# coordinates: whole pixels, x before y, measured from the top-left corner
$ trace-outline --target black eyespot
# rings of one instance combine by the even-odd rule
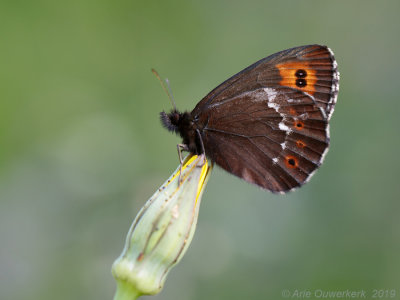
[[[305,78],[307,76],[307,72],[303,69],[300,69],[296,71],[295,76],[299,78]]]
[[[296,120],[295,120],[293,124],[294,124],[294,125],[298,130],[302,130],[304,126],[304,123],[302,121]]]
[[[307,84],[306,80],[304,79],[296,79],[296,85],[299,87],[305,87]]]
[[[297,158],[291,155],[289,155],[285,157],[285,162],[287,167],[291,169],[297,168],[298,166],[298,162]]]

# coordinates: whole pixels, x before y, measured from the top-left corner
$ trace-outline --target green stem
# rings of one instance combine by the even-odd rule
[[[118,281],[117,284],[117,289],[115,293],[114,298],[113,300],[135,300],[139,298],[142,294],[131,284],[128,283],[123,281]]]

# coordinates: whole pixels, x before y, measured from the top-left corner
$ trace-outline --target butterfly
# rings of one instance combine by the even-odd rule
[[[306,45],[285,50],[262,59],[251,65],[219,85],[201,100],[191,112],[180,112],[174,108],[170,113],[160,112],[161,122],[165,128],[180,135],[183,141],[180,148],[195,154],[204,154],[212,161],[225,170],[251,183],[275,193],[284,193],[302,185],[307,182],[322,163],[329,147],[329,121],[335,108],[339,87],[339,74],[333,53],[328,47],[319,45]]]

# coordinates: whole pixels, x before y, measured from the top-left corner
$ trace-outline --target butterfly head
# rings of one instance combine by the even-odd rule
[[[174,132],[182,137],[182,143],[187,146],[187,149],[191,152],[197,154],[204,153],[202,143],[199,136],[195,133],[200,129],[190,113],[186,112],[181,113],[176,110],[172,110],[170,113],[162,112],[160,113],[160,117],[162,125],[168,130]]]

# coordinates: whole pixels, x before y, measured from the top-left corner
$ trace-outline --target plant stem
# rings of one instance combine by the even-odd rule
[[[135,287],[128,283],[123,281],[118,281],[117,286],[117,287],[113,300],[134,300],[138,299],[141,295],[142,294],[138,291],[137,291]]]

